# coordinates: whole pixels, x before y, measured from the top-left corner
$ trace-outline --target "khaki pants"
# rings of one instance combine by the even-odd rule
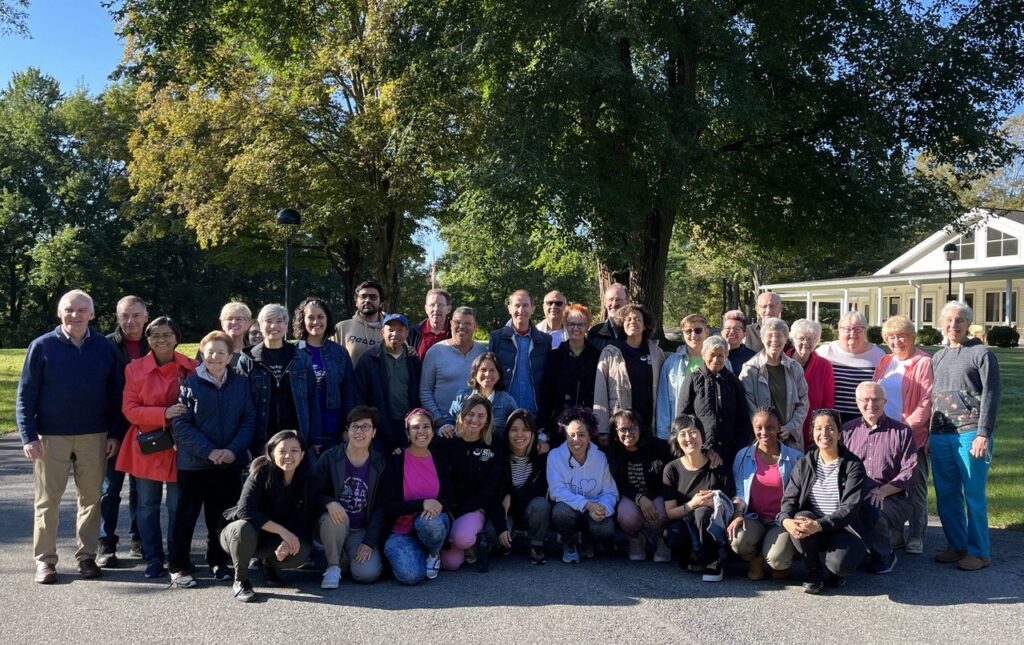
[[[76,535],[78,548],[75,554],[76,560],[95,558],[99,539],[101,490],[106,467],[106,432],[81,435],[53,435],[39,437],[43,448],[43,458],[34,461],[35,507],[33,538],[33,552],[36,561],[56,565],[58,559],[56,546],[60,502],[67,485],[69,470],[73,470],[77,495],[77,508]]]
[[[778,571],[789,569],[792,563],[795,548],[789,535],[782,527],[771,522],[756,518],[746,518],[744,521],[746,529],[741,528],[737,531],[735,539],[731,543],[731,548],[745,560],[749,561],[758,555],[762,555],[771,569]]]

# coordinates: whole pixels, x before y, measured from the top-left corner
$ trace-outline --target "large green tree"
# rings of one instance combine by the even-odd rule
[[[669,243],[678,227],[686,236],[699,225],[701,238],[724,243],[754,239],[761,248],[816,253],[826,262],[856,254],[890,236],[935,226],[957,215],[961,204],[947,185],[912,169],[913,156],[924,150],[963,177],[975,177],[1001,164],[1013,150],[997,124],[1022,98],[1024,58],[1020,56],[1024,16],[1020,0],[905,2],[883,0],[839,3],[814,0],[643,0],[635,2],[590,2],[423,0],[408,2],[392,35],[422,68],[436,69],[461,80],[453,86],[478,100],[471,116],[452,128],[480,145],[454,172],[461,213],[513,212],[518,223],[532,230],[554,221],[562,232],[592,246],[602,264],[602,281],[612,275],[628,280],[635,296],[661,314]],[[444,90],[433,74],[423,80]]]

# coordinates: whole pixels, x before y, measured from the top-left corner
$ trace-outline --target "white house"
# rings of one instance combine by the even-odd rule
[[[818,320],[819,303],[839,303],[841,311],[858,310],[865,314],[870,324],[879,325],[891,315],[902,315],[911,319],[917,329],[923,326],[938,327],[936,318],[948,296],[951,265],[952,294],[972,307],[976,323],[991,327],[997,325],[1016,326],[1021,314],[1019,293],[1024,284],[1024,211],[976,208],[964,215],[962,222],[970,226],[969,232],[961,235],[947,228],[935,233],[870,276],[762,285],[762,289],[778,293],[787,302],[806,302],[806,317]],[[951,242],[957,246],[957,255],[950,265],[943,248]]]

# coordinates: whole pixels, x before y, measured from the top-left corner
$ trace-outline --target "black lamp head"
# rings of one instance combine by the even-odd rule
[[[283,208],[276,212],[276,223],[280,225],[293,226],[299,226],[301,223],[301,214],[296,210],[289,208]]]
[[[957,259],[958,253],[958,246],[954,243],[950,242],[943,247],[943,251],[947,260],[948,261],[952,261]]]

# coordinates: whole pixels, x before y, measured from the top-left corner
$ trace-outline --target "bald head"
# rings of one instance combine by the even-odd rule
[[[887,398],[884,389],[880,384],[869,381],[865,381],[860,383],[857,387],[855,393],[856,402],[859,410],[865,421],[870,425],[875,425],[884,414],[884,408]]]
[[[557,330],[562,328],[564,320],[564,314],[567,303],[567,299],[560,291],[554,290],[545,295],[543,301],[543,311],[549,330]]]

